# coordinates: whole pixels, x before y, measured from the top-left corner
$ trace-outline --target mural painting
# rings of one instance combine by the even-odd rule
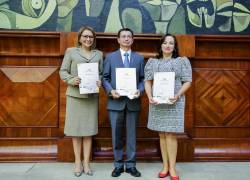
[[[128,27],[139,33],[163,33],[188,34],[250,34],[250,0],[0,0],[0,29],[7,29],[29,30],[42,31],[77,31],[82,25],[88,25],[92,27],[98,32],[115,32],[122,27]]]

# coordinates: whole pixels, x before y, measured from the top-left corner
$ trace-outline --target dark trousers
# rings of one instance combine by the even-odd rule
[[[125,164],[126,168],[128,168],[135,167],[136,161],[136,126],[138,121],[139,111],[129,111],[126,107],[123,111],[109,110],[109,116],[111,124],[112,130],[112,140],[114,156],[114,166],[118,168],[122,168]],[[122,134],[124,126],[125,124],[126,130],[126,160],[123,160],[123,152],[124,146],[122,138]]]

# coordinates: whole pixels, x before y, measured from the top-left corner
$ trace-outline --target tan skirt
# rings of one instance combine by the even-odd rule
[[[64,132],[66,136],[92,136],[97,134],[98,132],[98,97],[91,96],[88,98],[79,98],[68,96],[66,96],[66,116],[65,123]]]

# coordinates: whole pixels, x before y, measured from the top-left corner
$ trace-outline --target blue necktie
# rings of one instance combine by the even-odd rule
[[[128,59],[129,54],[127,53],[128,52],[124,53],[125,58],[124,61],[124,66],[125,68],[129,68],[129,57]]]

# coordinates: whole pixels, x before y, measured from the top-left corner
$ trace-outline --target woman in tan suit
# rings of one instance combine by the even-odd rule
[[[78,76],[77,68],[77,64],[84,63],[98,63],[99,70],[100,76],[102,72],[103,62],[103,56],[102,52],[94,49],[96,39],[96,35],[93,29],[89,27],[82,27],[78,33],[78,47],[73,47],[66,50],[64,58],[61,67],[60,72],[60,76],[63,81],[67,83],[68,87],[66,93],[66,115],[64,133],[68,136],[72,137],[73,146],[75,158],[75,166],[74,175],[78,177],[84,173],[88,175],[93,175],[92,171],[89,164],[92,142],[92,136],[98,134],[98,94],[79,94],[79,85],[81,80]],[[81,150],[83,144],[83,153],[84,159],[82,164],[81,157]],[[102,86],[100,80],[96,82],[98,87]]]

